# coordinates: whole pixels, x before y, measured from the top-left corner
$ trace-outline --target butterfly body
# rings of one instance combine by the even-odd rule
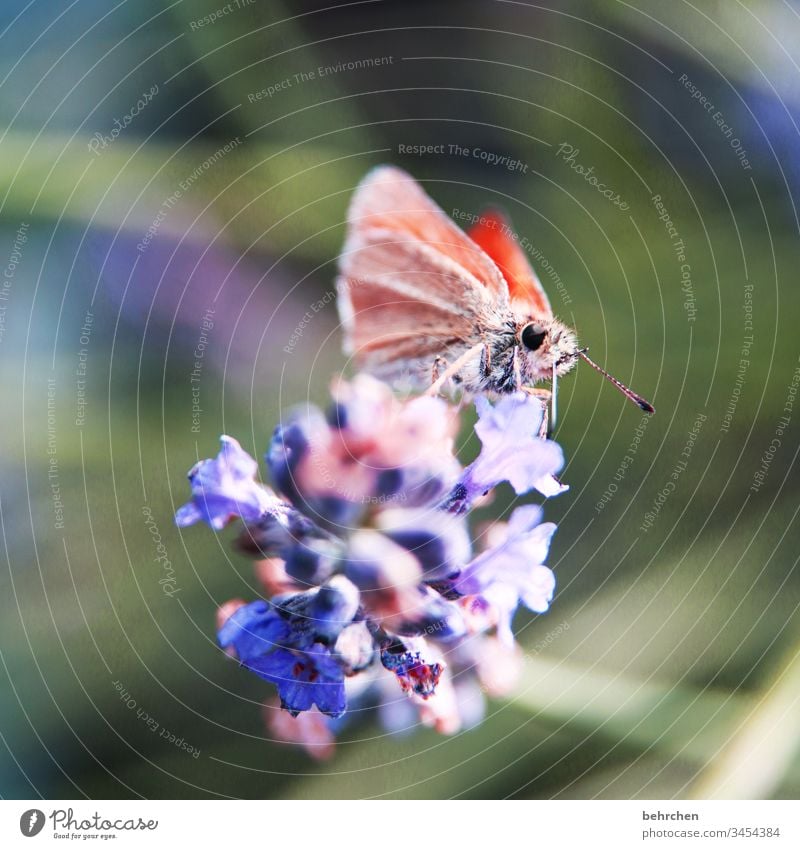
[[[472,359],[452,378],[454,383],[468,393],[497,395],[514,392],[552,378],[554,362],[557,376],[562,376],[575,367],[577,343],[574,331],[557,321],[540,319],[521,320],[511,316],[502,327],[479,327],[470,342],[474,344],[482,342],[484,347],[479,356]],[[529,340],[539,345],[533,350],[524,342]]]
[[[545,293],[506,217],[497,211],[487,210],[466,234],[429,198],[412,176],[388,165],[371,170],[355,191],[348,213],[348,235],[339,261],[338,306],[345,333],[345,351],[354,357],[359,366],[386,380],[436,388],[447,379],[467,394],[502,394],[531,389],[542,380],[552,380],[569,372],[586,351],[579,349],[575,331],[555,318]],[[643,410],[651,406],[612,378]]]

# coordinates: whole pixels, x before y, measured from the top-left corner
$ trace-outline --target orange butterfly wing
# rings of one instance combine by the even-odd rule
[[[489,208],[482,213],[479,220],[468,232],[468,236],[485,251],[501,271],[508,285],[513,308],[526,318],[532,315],[551,318],[553,314],[547,295],[513,232],[509,219],[500,211],[494,208]]]
[[[355,354],[361,365],[384,374],[391,374],[391,366],[425,361],[429,370],[434,356],[446,354],[450,360],[474,345],[482,331],[502,326],[512,316],[507,283],[491,258],[447,217],[410,175],[395,167],[381,166],[370,172],[356,189],[348,214],[348,236],[339,261],[338,304],[345,331],[345,350]]]

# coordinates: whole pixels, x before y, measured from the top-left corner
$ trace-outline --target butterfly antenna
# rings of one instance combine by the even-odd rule
[[[586,353],[587,348],[576,351],[576,355],[579,356],[597,371],[610,381],[624,395],[642,410],[650,414],[655,413],[655,408],[647,401],[611,375],[589,358]]]

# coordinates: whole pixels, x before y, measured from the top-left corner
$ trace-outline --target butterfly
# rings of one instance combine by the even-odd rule
[[[556,380],[573,369],[580,358],[591,364],[644,412],[653,413],[654,407],[592,361],[578,344],[576,332],[555,317],[546,294],[504,214],[489,208],[466,234],[428,196],[414,178],[397,167],[381,165],[368,173],[358,186],[349,205],[347,237],[339,259],[338,308],[345,335],[345,351],[363,369],[389,382],[408,378],[414,386],[426,386],[429,394],[437,394],[449,379],[466,393],[497,395],[520,391],[538,395],[551,403],[551,426],[555,424]],[[552,380],[552,392],[534,387],[543,380]]]

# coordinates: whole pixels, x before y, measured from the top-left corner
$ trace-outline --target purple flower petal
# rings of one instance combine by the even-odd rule
[[[279,643],[283,643],[291,638],[291,630],[287,621],[279,617],[274,606],[262,600],[259,600],[240,607],[232,614],[218,631],[218,641],[221,647],[234,649],[239,660],[244,664],[274,649]]]
[[[310,709],[315,703],[322,713],[332,717],[339,717],[345,712],[346,704],[343,668],[327,647],[316,642],[305,651],[301,652],[278,649],[267,655],[252,660],[245,665],[266,680],[276,684],[283,708],[294,715]]]
[[[256,481],[257,463],[232,437],[224,435],[220,437],[221,449],[216,458],[199,461],[188,474],[192,492],[192,500],[177,510],[175,520],[178,527],[185,527],[199,521],[205,521],[215,530],[220,530],[233,518],[239,517],[246,522],[254,522],[267,513],[285,509],[285,505]]]
[[[330,648],[346,626],[350,625],[358,607],[358,593],[354,586],[340,576],[318,591],[276,597],[271,605],[263,601],[257,601],[236,610],[219,630],[218,639],[222,648],[232,648],[241,664],[261,677],[277,686],[282,706],[294,714],[310,709],[314,704],[328,716],[339,716],[345,711],[344,673],[347,662]]]
[[[498,633],[506,642],[514,643],[510,625],[515,611],[520,601],[533,612],[542,613],[547,611],[555,588],[555,577],[550,569],[543,564],[547,556],[551,538],[557,527],[552,523],[539,524],[543,512],[536,504],[516,508],[509,521],[506,540],[481,554],[466,567],[454,583],[459,592],[465,595],[479,594],[495,606],[499,616]]]
[[[474,500],[503,481],[508,481],[519,496],[536,489],[548,497],[568,489],[552,477],[562,468],[564,462],[561,448],[557,443],[538,437],[545,412],[544,405],[536,398],[521,392],[502,397],[494,406],[484,397],[477,398],[476,403],[479,419],[474,428],[482,443],[481,454],[464,472],[442,507],[450,512],[461,513],[469,509]]]

